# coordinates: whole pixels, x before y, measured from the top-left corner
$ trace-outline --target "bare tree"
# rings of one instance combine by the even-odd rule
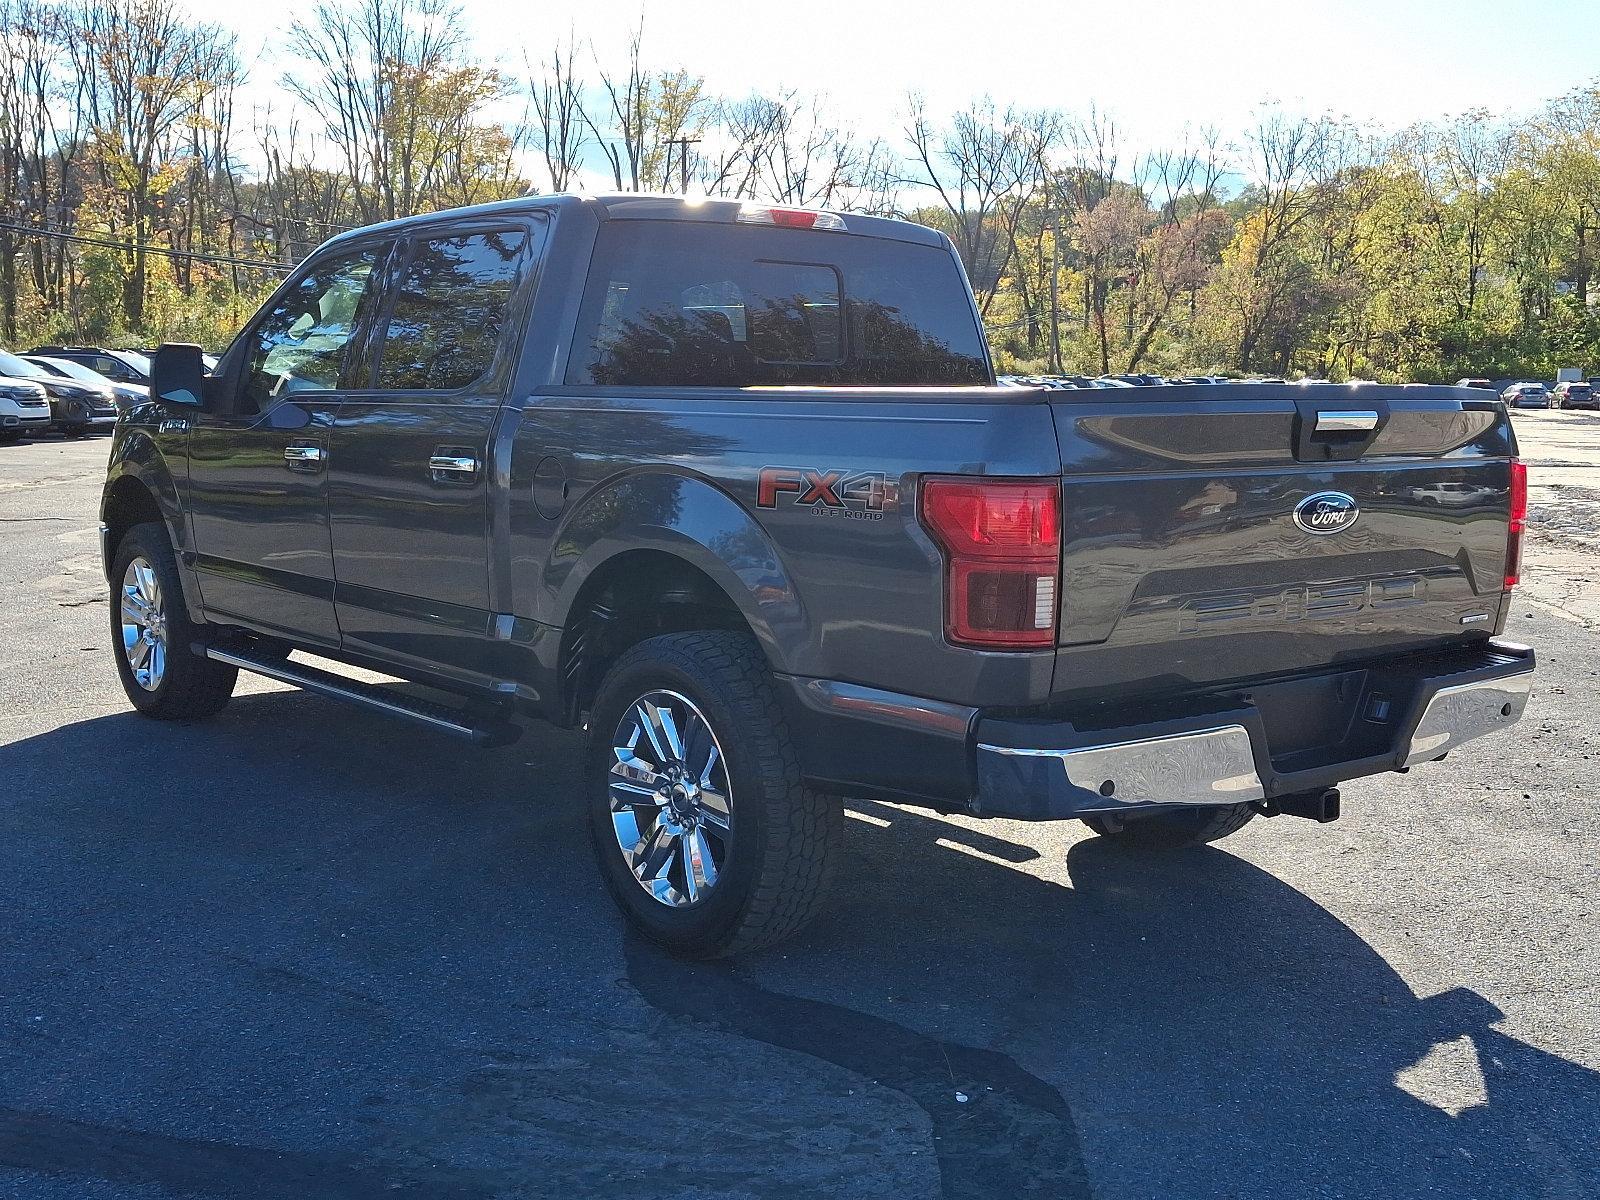
[[[576,73],[573,42],[570,34],[567,43],[555,43],[548,58],[538,64],[528,63],[529,91],[534,118],[532,140],[541,157],[553,192],[563,192],[569,190],[581,167],[586,139],[581,101],[583,84]]]
[[[929,117],[922,96],[914,94],[908,98],[908,116],[903,132],[911,151],[911,174],[902,178],[903,185],[931,189],[949,219],[952,237],[966,264],[983,314],[987,315],[1014,247],[1013,231],[1038,173],[1039,156],[1035,139],[1016,110],[999,111],[987,97],[954,115],[947,127],[938,128]]]
[[[1204,129],[1196,145],[1186,141],[1179,149],[1160,149],[1147,154],[1135,169],[1136,184],[1149,198],[1157,214],[1157,227],[1141,253],[1145,308],[1135,330],[1133,317],[1134,305],[1130,300],[1130,332],[1126,371],[1135,372],[1183,292],[1193,297],[1204,283],[1220,251],[1220,241],[1229,224],[1217,206],[1217,196],[1224,169],[1217,130]]]

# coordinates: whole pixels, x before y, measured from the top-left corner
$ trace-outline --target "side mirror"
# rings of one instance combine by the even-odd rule
[[[154,398],[164,403],[199,408],[204,406],[204,381],[206,377],[200,347],[194,344],[164,343],[159,347],[152,360],[151,391]]]

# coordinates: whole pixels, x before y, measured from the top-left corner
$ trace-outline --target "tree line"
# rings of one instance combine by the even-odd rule
[[[0,35],[10,67],[0,78],[0,335],[9,344],[51,340],[146,344],[177,337],[219,348],[293,263],[338,230],[440,208],[575,187],[702,194],[906,217],[943,229],[961,253],[1001,368],[1021,371],[1269,373],[1392,380],[1552,374],[1557,366],[1600,367],[1594,260],[1600,243],[1600,87],[1582,87],[1524,116],[1475,111],[1394,132],[1266,105],[1242,131],[1198,130],[1172,146],[1130,151],[1116,121],[1101,111],[1020,110],[985,99],[941,113],[913,93],[887,128],[861,131],[838,119],[822,97],[796,89],[718,96],[689,67],[652,65],[642,23],[614,53],[570,35],[527,50],[513,66],[476,57],[454,0],[325,0],[284,33],[272,104],[242,111],[249,70],[233,32],[197,18],[174,0],[0,0]]]

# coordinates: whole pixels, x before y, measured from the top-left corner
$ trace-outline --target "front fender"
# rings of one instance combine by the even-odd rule
[[[604,480],[589,490],[560,524],[542,573],[542,584],[559,624],[564,624],[584,585],[603,564],[628,551],[652,550],[672,555],[696,567],[718,585],[739,609],[776,670],[786,670],[791,650],[810,641],[810,624],[796,585],[778,550],[759,523],[727,493],[701,477],[649,468]]]
[[[183,496],[177,477],[154,434],[146,427],[136,425],[119,429],[110,454],[100,513],[102,525],[109,523],[118,515],[114,508],[126,498],[130,486],[139,486],[153,502],[176,555],[185,602],[192,619],[198,623],[204,621],[204,608],[197,577],[192,567],[193,551]],[[115,546],[103,545],[104,566],[108,576]]]

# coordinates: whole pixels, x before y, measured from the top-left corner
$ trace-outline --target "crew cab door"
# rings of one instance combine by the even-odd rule
[[[210,619],[332,647],[340,643],[334,608],[334,574],[327,513],[327,439],[348,386],[365,375],[364,335],[375,308],[376,282],[392,241],[337,246],[309,261],[273,299],[229,351],[212,409],[195,413],[189,435],[190,518],[203,601]]]
[[[543,221],[523,218],[423,226],[403,239],[387,277],[373,341],[370,386],[342,404],[330,433],[330,524],[337,583],[336,606],[344,650],[480,685],[493,683],[490,506],[495,470],[493,436],[506,398],[530,283],[543,241]]]

